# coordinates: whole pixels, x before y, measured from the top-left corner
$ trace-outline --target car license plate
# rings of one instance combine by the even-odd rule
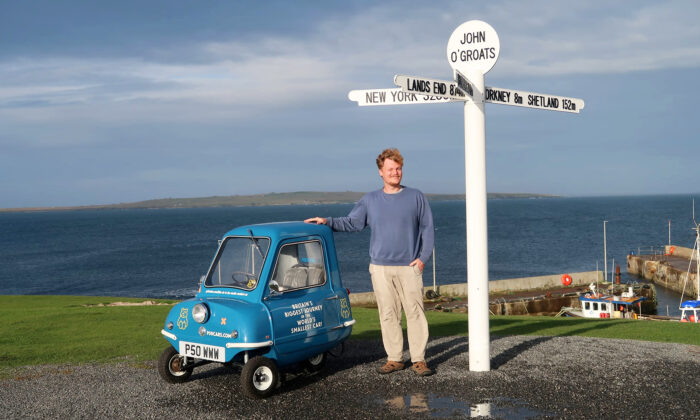
[[[195,343],[185,342],[181,341],[179,344],[179,353],[183,356],[206,360],[221,362],[225,362],[225,347],[213,346]]]

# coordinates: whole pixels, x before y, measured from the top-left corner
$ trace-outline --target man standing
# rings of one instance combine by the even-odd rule
[[[422,274],[426,261],[431,257],[434,241],[434,230],[431,209],[425,196],[418,190],[401,185],[403,158],[397,149],[386,149],[377,157],[376,161],[384,188],[365,194],[346,217],[327,218],[313,217],[304,222],[326,224],[334,231],[360,231],[367,226],[371,228],[370,251],[371,263],[369,269],[378,306],[383,342],[388,362],[378,369],[378,373],[387,374],[403,369],[403,336],[401,324],[402,307],[406,314],[408,339],[413,371],[420,376],[427,376],[433,373],[427,366],[424,358],[429,334],[427,321],[424,312],[422,291],[423,287]]]

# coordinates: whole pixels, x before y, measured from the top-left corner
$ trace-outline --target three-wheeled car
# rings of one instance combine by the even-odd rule
[[[328,352],[337,347],[351,334],[353,321],[347,289],[342,286],[332,231],[326,226],[296,222],[283,222],[238,227],[225,234],[207,273],[200,282],[200,287],[194,298],[176,304],[167,316],[162,334],[172,344],[163,351],[158,363],[159,374],[168,382],[177,383],[187,380],[195,367],[208,363],[242,364],[241,383],[244,392],[251,397],[266,397],[274,392],[280,377],[279,368],[301,364],[311,371],[320,370],[325,363]]]

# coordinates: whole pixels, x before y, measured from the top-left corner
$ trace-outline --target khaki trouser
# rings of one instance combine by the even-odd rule
[[[378,307],[383,343],[389,361],[396,361],[401,362],[403,358],[403,334],[401,324],[401,317],[402,306],[406,315],[408,340],[412,363],[424,360],[429,333],[427,320],[424,313],[423,298],[422,294],[423,288],[422,275],[417,266],[386,266],[370,264],[369,270]]]

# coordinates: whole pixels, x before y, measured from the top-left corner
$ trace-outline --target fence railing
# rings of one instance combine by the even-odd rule
[[[645,246],[637,248],[637,255],[649,257],[654,260],[667,260],[666,248],[665,244],[660,246]]]

